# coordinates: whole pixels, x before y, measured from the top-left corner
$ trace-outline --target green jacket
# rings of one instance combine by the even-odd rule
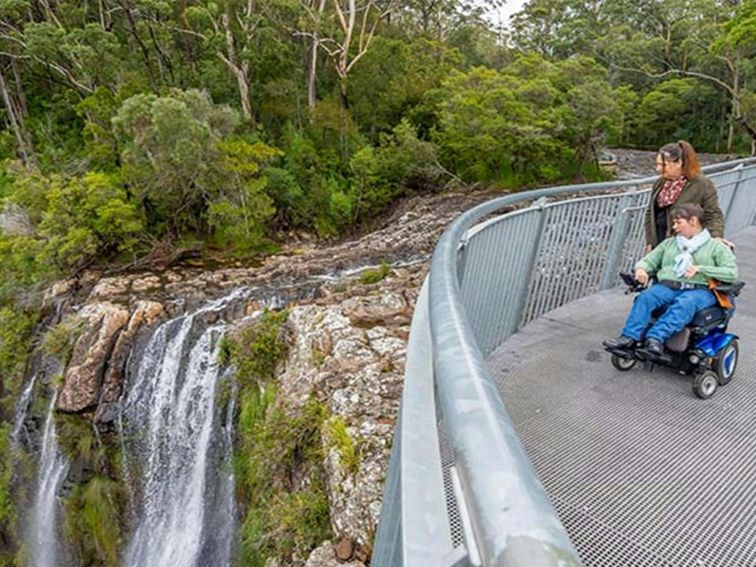
[[[724,231],[725,225],[724,216],[718,202],[717,192],[712,182],[702,174],[688,181],[674,204],[666,210],[667,222],[667,236],[671,236],[672,224],[670,213],[675,207],[687,203],[696,203],[703,207],[704,213],[703,226],[708,229],[713,237],[724,237]],[[646,244],[650,244],[654,247],[658,245],[655,222],[655,211],[657,197],[665,180],[661,177],[654,185],[651,192],[651,199],[645,214],[645,232]]]
[[[712,238],[696,250],[693,254],[693,264],[699,266],[700,271],[690,278],[677,277],[674,270],[675,258],[681,253],[676,244],[676,239],[672,237],[667,239],[640,260],[635,267],[643,269],[650,273],[656,272],[656,277],[659,281],[666,280],[706,284],[710,278],[729,283],[735,281],[737,277],[737,268],[734,254],[728,246],[719,241]]]

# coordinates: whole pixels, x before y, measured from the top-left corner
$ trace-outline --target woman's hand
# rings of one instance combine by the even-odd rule
[[[735,249],[735,244],[732,242],[726,239],[721,237],[717,237],[716,240],[724,244],[730,248],[733,252]]]
[[[637,268],[635,271],[635,279],[639,281],[643,286],[647,286],[649,281],[649,275],[645,270],[641,268]]]
[[[700,271],[700,270],[699,266],[695,265],[690,265],[684,274],[684,277],[689,278],[693,276]]]

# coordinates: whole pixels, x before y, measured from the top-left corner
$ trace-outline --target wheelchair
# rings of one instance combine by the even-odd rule
[[[645,363],[652,368],[654,364],[666,366],[692,377],[692,388],[695,395],[702,399],[707,399],[714,395],[718,387],[727,385],[732,379],[737,367],[739,351],[738,337],[726,331],[728,324],[734,313],[734,308],[728,310],[716,305],[699,311],[687,326],[665,341],[663,354],[658,355],[645,350],[642,340],[626,348],[603,346],[611,355],[611,363],[619,371],[629,371],[639,362]],[[637,293],[646,288],[631,274],[621,272],[620,276],[628,287],[626,293]],[[731,284],[719,284],[716,289],[732,298],[737,297],[744,286],[745,282],[735,282]],[[653,313],[648,329],[664,311],[663,307]]]

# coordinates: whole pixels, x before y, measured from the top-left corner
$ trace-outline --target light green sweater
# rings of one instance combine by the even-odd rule
[[[637,263],[635,267],[644,269],[649,273],[656,272],[656,277],[659,281],[666,280],[705,284],[712,278],[724,282],[734,282],[737,277],[737,268],[734,255],[730,248],[721,242],[713,238],[697,249],[693,255],[693,264],[699,267],[699,271],[692,278],[677,277],[674,270],[675,259],[680,253],[675,238],[671,237],[666,239]]]

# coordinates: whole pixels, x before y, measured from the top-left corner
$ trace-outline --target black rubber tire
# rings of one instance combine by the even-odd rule
[[[732,379],[737,367],[739,356],[739,345],[737,339],[733,339],[727,346],[718,353],[712,365],[713,371],[717,374],[719,381],[719,385],[723,386],[728,384]],[[734,360],[730,360],[726,366],[726,358],[734,356]]]
[[[693,392],[701,399],[710,399],[714,394],[719,384],[719,379],[716,373],[710,370],[708,370],[694,376],[692,383]]]
[[[637,360],[633,358],[626,358],[618,356],[619,355],[612,354],[611,359],[611,363],[617,370],[622,371],[628,371],[633,368],[637,364]]]

